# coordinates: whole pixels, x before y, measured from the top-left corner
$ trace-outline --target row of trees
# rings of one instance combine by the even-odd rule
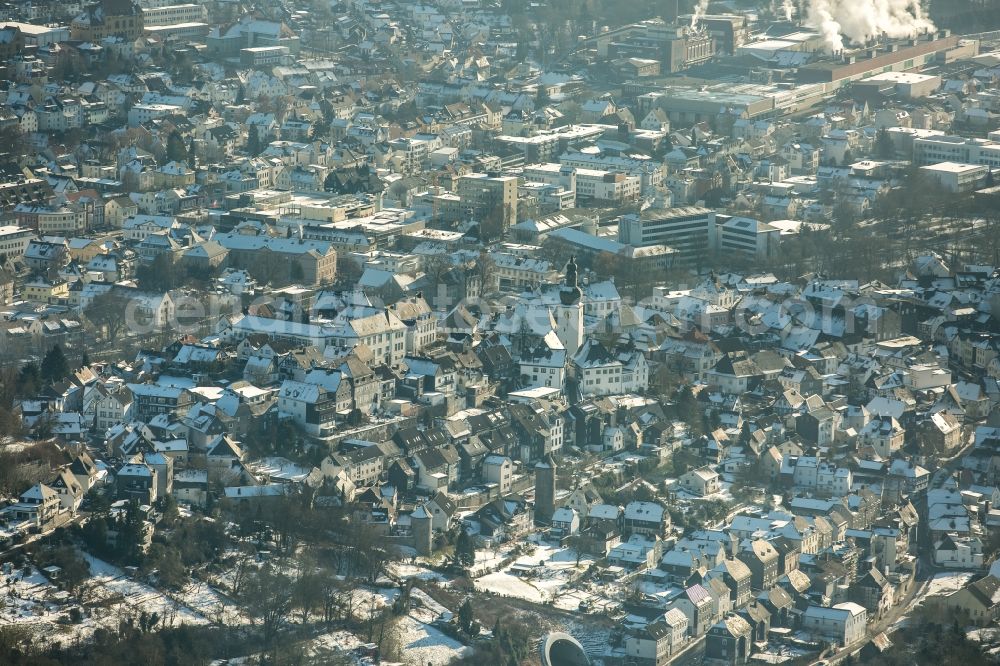
[[[96,630],[92,641],[63,646],[48,632],[42,632],[22,624],[9,624],[0,626],[0,662],[6,666],[64,666],[68,664],[93,664],[97,665],[128,664],[165,664],[191,666],[206,666],[214,660],[243,654],[244,644],[235,630],[185,625],[169,628],[156,628],[152,617],[133,616],[122,621],[116,630],[100,628]]]
[[[0,437],[18,437],[21,433],[21,421],[15,414],[15,401],[21,399],[34,398],[44,386],[62,381],[71,375],[72,366],[60,346],[56,345],[47,352],[40,364],[30,362],[18,367],[10,365],[0,368]],[[81,366],[90,363],[85,352],[81,361]]]

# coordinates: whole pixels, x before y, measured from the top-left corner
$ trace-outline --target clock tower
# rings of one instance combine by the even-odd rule
[[[572,358],[583,343],[584,325],[582,293],[578,285],[577,268],[575,257],[571,257],[566,266],[564,283],[561,287],[559,293],[560,302],[556,307],[555,315],[557,336],[567,351],[567,358]]]

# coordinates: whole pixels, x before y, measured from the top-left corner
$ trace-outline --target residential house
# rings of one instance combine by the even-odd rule
[[[743,543],[737,557],[751,570],[751,585],[754,590],[768,590],[776,584],[778,576],[779,555],[773,545],[762,539],[751,539]]]
[[[1000,580],[992,574],[971,583],[947,596],[942,603],[948,608],[967,617],[974,625],[985,626],[996,621],[1000,615]]]
[[[21,522],[29,526],[33,531],[45,531],[60,524],[67,515],[62,506],[59,494],[46,484],[37,483],[20,495],[17,502],[4,508],[1,513],[14,521]]]
[[[722,664],[735,665],[747,663],[749,658],[753,642],[752,629],[749,623],[739,615],[730,613],[713,625],[708,631],[705,646],[705,658],[715,664]]]
[[[654,502],[635,501],[630,503],[624,508],[623,528],[626,535],[638,534],[652,538],[664,538],[670,525],[670,515],[663,506]]]
[[[704,497],[719,492],[720,488],[720,477],[718,473],[706,467],[692,470],[682,475],[679,480],[680,487],[692,494],[699,497]]]
[[[867,610],[861,605],[851,602],[843,602],[830,607],[810,605],[802,615],[802,630],[840,646],[851,646],[863,640],[867,634]]]
[[[668,609],[675,608],[684,613],[688,621],[688,631],[691,636],[696,638],[702,636],[708,629],[712,620],[713,606],[712,596],[706,588],[698,583],[687,588],[676,598],[668,604]]]

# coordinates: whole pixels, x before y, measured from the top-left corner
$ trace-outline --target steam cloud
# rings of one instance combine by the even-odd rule
[[[793,0],[782,0],[782,10],[784,17],[786,21],[790,21],[792,18],[795,10],[795,6]]]
[[[690,27],[695,28],[698,22],[706,15],[708,8],[709,0],[699,0],[696,5],[692,14]]]
[[[934,30],[934,25],[924,14],[919,0],[808,0],[805,23],[819,32],[823,37],[830,52],[837,52],[843,49],[845,40],[858,45],[883,35],[895,39],[915,36],[922,33]],[[792,0],[786,0],[784,6],[787,13]]]

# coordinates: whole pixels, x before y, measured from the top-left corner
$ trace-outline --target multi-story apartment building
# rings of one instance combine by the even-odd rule
[[[729,252],[742,254],[753,259],[764,260],[774,257],[777,252],[780,239],[780,231],[776,227],[755,219],[743,217],[734,217],[727,219],[718,218],[718,242],[717,246],[720,252]]]
[[[973,138],[943,134],[914,138],[913,143],[913,160],[915,164],[923,166],[949,162],[986,166],[992,168],[1000,168],[1000,142],[989,139]]]
[[[603,155],[580,152],[566,152],[558,159],[562,165],[579,169],[592,169],[619,172],[639,177],[642,193],[650,193],[663,184],[664,173],[661,165],[652,160],[608,155]]]
[[[665,245],[678,251],[682,259],[692,260],[704,255],[714,249],[717,237],[715,212],[707,209],[694,207],[677,207],[673,208],[650,208],[639,214],[630,214],[622,217],[619,223],[619,242],[640,247],[655,245]]]
[[[618,204],[637,200],[641,194],[642,180],[637,176],[625,173],[594,169],[568,167],[557,163],[548,163],[526,167],[523,172],[524,178],[529,181],[561,186],[568,190],[575,191],[578,203],[590,201],[601,204]]]
[[[498,212],[502,215],[502,224],[505,229],[517,223],[518,193],[518,179],[513,176],[493,176],[482,174],[474,174],[460,177],[457,184],[456,192],[461,202],[461,208],[471,213],[474,219],[482,220],[489,215]]]
[[[181,4],[166,5],[154,8],[142,7],[143,22],[145,26],[158,26],[185,23],[203,22],[207,16],[205,8],[202,4],[187,3]]]
[[[25,250],[33,234],[32,230],[18,225],[6,225],[0,227],[0,254],[5,259],[17,259],[24,255]]]
[[[85,230],[86,224],[86,216],[84,212],[65,207],[56,209],[25,204],[20,204],[13,209],[19,226],[33,229],[43,236],[48,235],[64,236],[76,234]]]

